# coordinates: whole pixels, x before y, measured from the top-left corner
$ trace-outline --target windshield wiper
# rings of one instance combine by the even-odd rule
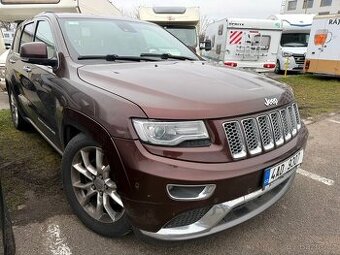
[[[100,59],[108,61],[124,60],[129,61],[134,61],[138,62],[143,61],[156,61],[156,60],[148,58],[146,58],[142,56],[121,56],[114,54],[110,54],[112,55],[86,55],[80,56],[79,55],[78,60],[91,60]]]
[[[163,59],[172,59],[185,60],[189,60],[193,61],[196,60],[196,59],[184,56],[173,55],[168,53],[156,54],[158,53],[143,53],[139,56],[142,57],[157,57]]]

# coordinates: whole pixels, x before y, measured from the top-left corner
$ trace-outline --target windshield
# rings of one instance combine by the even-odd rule
[[[163,27],[167,30],[181,41],[188,46],[195,48],[196,48],[197,44],[197,40],[196,29],[195,27],[171,27],[167,26],[169,27]]]
[[[76,54],[76,58],[80,56],[99,56],[114,55],[117,60],[119,56],[140,57],[149,54],[156,56],[162,54],[167,54],[173,56],[179,56],[188,58],[198,60],[197,56],[181,42],[166,31],[157,25],[132,21],[117,20],[111,19],[85,18],[66,18],[60,20],[62,30],[71,53]]]
[[[281,46],[284,47],[306,47],[308,46],[309,36],[311,36],[307,33],[283,33],[281,39]]]

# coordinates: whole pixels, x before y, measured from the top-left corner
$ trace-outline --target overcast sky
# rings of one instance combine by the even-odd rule
[[[201,14],[208,16],[208,18],[212,20],[216,20],[221,19],[227,17],[237,17],[262,18],[266,18],[272,14],[276,14],[280,12],[280,8],[283,0],[112,0],[113,4],[120,9],[126,14],[132,13],[138,6],[200,6]]]

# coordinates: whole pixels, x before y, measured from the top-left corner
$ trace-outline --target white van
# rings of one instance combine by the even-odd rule
[[[314,15],[315,14],[286,14],[284,15],[272,15],[269,19],[281,21],[283,25],[283,29],[282,36],[278,53],[277,58],[275,72],[280,73],[284,71],[287,68],[288,71],[302,71],[304,66],[305,56],[307,49],[311,27]]]
[[[206,58],[213,61],[223,62],[225,66],[244,68],[250,68],[260,72],[267,71],[273,71],[275,67],[276,57],[282,31],[282,25],[280,21],[274,21],[266,19],[251,19],[229,18],[212,23],[208,27],[205,36],[205,41],[211,41],[212,46],[212,50],[208,51],[203,51],[202,55]]]
[[[310,73],[335,76],[340,76],[340,53],[339,49],[340,41],[340,15],[338,14],[336,15],[318,16],[314,18],[310,36],[308,48],[306,56],[305,72]]]

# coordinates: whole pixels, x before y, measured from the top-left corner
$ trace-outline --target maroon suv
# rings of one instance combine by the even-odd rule
[[[23,129],[30,123],[62,156],[62,177],[67,198],[75,213],[86,226],[99,234],[112,237],[125,235],[132,229],[140,235],[165,240],[185,240],[212,234],[243,222],[265,210],[281,198],[292,184],[297,167],[301,164],[308,133],[300,117],[291,89],[285,85],[255,74],[211,65],[203,61],[182,43],[160,27],[149,23],[129,19],[87,16],[76,14],[62,14],[44,13],[19,25],[7,62],[6,82],[15,128]]]

